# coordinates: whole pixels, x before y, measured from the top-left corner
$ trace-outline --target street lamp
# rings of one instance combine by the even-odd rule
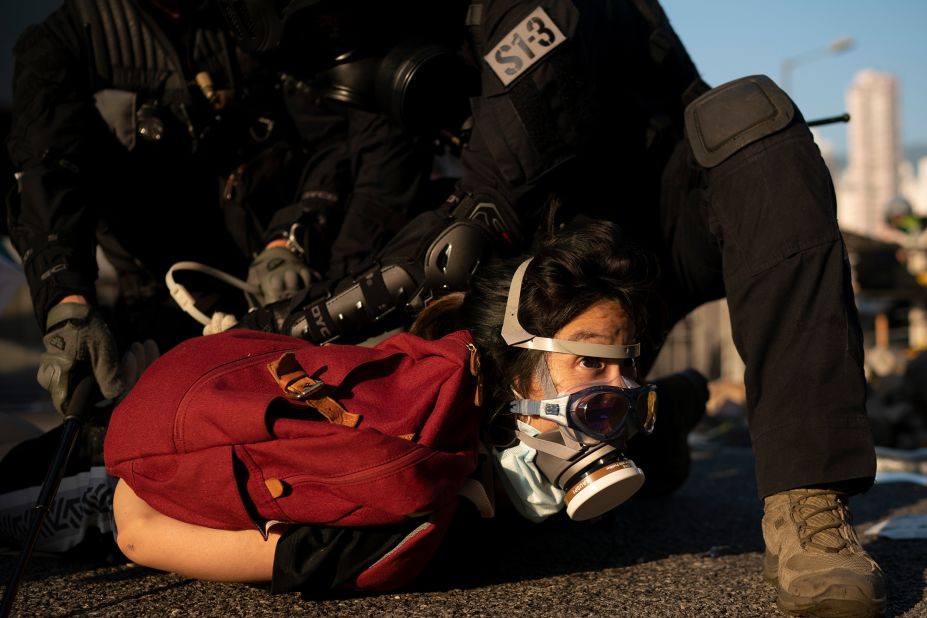
[[[791,94],[790,89],[791,73],[798,66],[828,55],[842,53],[853,48],[856,43],[852,37],[847,36],[834,40],[826,46],[821,48],[811,50],[783,60],[781,66],[781,75],[780,84],[784,91]]]

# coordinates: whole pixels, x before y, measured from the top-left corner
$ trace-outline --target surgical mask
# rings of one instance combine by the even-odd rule
[[[493,449],[495,456],[496,466],[503,484],[516,510],[524,517],[536,523],[540,522],[563,508],[564,491],[552,484],[541,472],[535,462],[538,451],[520,440],[514,446],[504,449]],[[518,432],[531,437],[538,436],[540,432],[536,428],[517,420]]]

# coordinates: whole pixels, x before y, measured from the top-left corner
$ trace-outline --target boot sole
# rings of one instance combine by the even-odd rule
[[[848,587],[844,585],[833,585],[814,598],[795,597],[780,589],[778,593],[777,604],[782,611],[795,615],[811,615],[817,618],[878,618],[884,615],[886,608],[886,598],[874,599],[868,598],[862,590],[857,587]],[[843,598],[833,598],[838,596]]]
[[[777,588],[777,605],[782,611],[794,615],[811,615],[817,618],[878,618],[884,615],[888,601],[885,596],[875,599],[870,598],[859,586],[848,586],[844,584],[835,584],[811,598],[794,596],[778,587],[778,557],[767,551],[764,554],[763,579]]]

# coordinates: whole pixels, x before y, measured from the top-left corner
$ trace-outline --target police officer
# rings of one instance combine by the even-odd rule
[[[55,407],[62,411],[80,374],[93,372],[104,396],[113,397],[123,389],[116,365],[116,344],[151,338],[163,349],[199,331],[194,322],[174,309],[163,284],[165,271],[177,260],[197,260],[229,272],[245,272],[249,257],[235,247],[219,208],[220,178],[276,140],[289,139],[286,111],[278,93],[278,75],[239,50],[225,32],[213,6],[150,0],[69,0],[42,23],[26,30],[16,44],[12,126],[9,145],[19,188],[8,211],[10,237],[21,256],[46,348],[38,378],[51,393]],[[97,244],[116,269],[119,290],[116,310],[105,318],[95,290]],[[206,300],[219,298],[219,290],[209,290]]]
[[[658,3],[652,0],[586,2],[491,0],[478,4],[471,22],[477,53],[482,61],[482,94],[473,108],[474,127],[464,159],[463,189],[474,194],[491,186],[530,223],[542,196],[555,193],[569,209],[609,218],[661,257],[661,287],[668,311],[663,332],[701,303],[727,296],[735,344],[744,360],[748,415],[760,497],[764,498],[764,577],[777,586],[780,609],[801,615],[880,615],[886,606],[883,572],[861,547],[851,523],[847,497],[870,487],[875,473],[874,447],[865,409],[862,337],[850,283],[850,270],[836,218],[835,198],[830,176],[800,112],[784,92],[766,76],[749,76],[710,90],[702,82]]]
[[[861,333],[853,297],[845,248],[836,220],[835,198],[831,180],[801,113],[785,93],[766,76],[751,76],[711,89],[703,82],[656,0],[475,0],[461,12],[469,31],[467,50],[480,70],[480,95],[471,99],[472,128],[461,158],[464,169],[458,192],[427,225],[418,224],[420,242],[390,246],[381,256],[381,265],[331,296],[285,307],[252,323],[319,340],[347,334],[375,323],[395,305],[415,306],[423,296],[462,286],[484,250],[494,250],[579,213],[615,220],[631,238],[660,255],[665,315],[646,354],[651,362],[672,325],[700,304],[727,296],[735,342],[746,364],[745,383],[759,494],[764,500],[764,577],[777,586],[779,607],[791,614],[873,616],[884,612],[887,594],[881,569],[861,547],[851,522],[847,498],[870,487],[876,470],[873,442],[866,415]],[[685,430],[687,421],[669,421]]]

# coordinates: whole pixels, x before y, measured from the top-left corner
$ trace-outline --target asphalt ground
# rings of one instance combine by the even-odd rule
[[[387,594],[305,598],[297,594],[272,595],[262,586],[202,582],[129,564],[110,564],[98,555],[34,555],[17,597],[13,616],[600,616],[657,617],[680,616],[778,616],[774,589],[762,580],[761,502],[755,497],[752,453],[745,447],[710,444],[696,447],[691,477],[672,495],[657,499],[634,499],[616,509],[614,516],[596,524],[585,524],[558,517],[539,525],[512,520],[490,521],[454,538],[412,588]],[[927,539],[894,540],[864,533],[878,523],[904,515],[927,514],[927,487],[911,483],[880,483],[852,503],[856,523],[868,552],[881,564],[889,584],[889,616],[927,616]],[[6,582],[19,553],[9,550],[0,556],[0,574]]]
[[[657,499],[633,499],[596,524],[570,522],[564,515],[537,525],[518,519],[490,520],[457,532],[413,587],[395,593],[304,598],[298,594],[272,595],[262,586],[202,582],[125,563],[123,558],[94,544],[63,556],[34,554],[17,596],[12,615],[28,617],[129,616],[614,616],[630,617],[705,616],[778,617],[774,589],[762,580],[761,502],[756,498],[753,463],[743,426],[733,422],[730,427],[715,425],[694,447],[692,473],[683,486],[669,496]],[[857,528],[869,553],[882,565],[890,588],[887,616],[927,616],[927,538],[897,540],[867,532],[883,522],[913,515],[927,516],[927,487],[913,482],[880,483],[852,502]],[[19,293],[0,315],[0,440],[0,447],[51,427],[59,419],[34,379],[41,345],[26,295]],[[0,583],[6,582],[19,557],[19,550],[0,550]]]

